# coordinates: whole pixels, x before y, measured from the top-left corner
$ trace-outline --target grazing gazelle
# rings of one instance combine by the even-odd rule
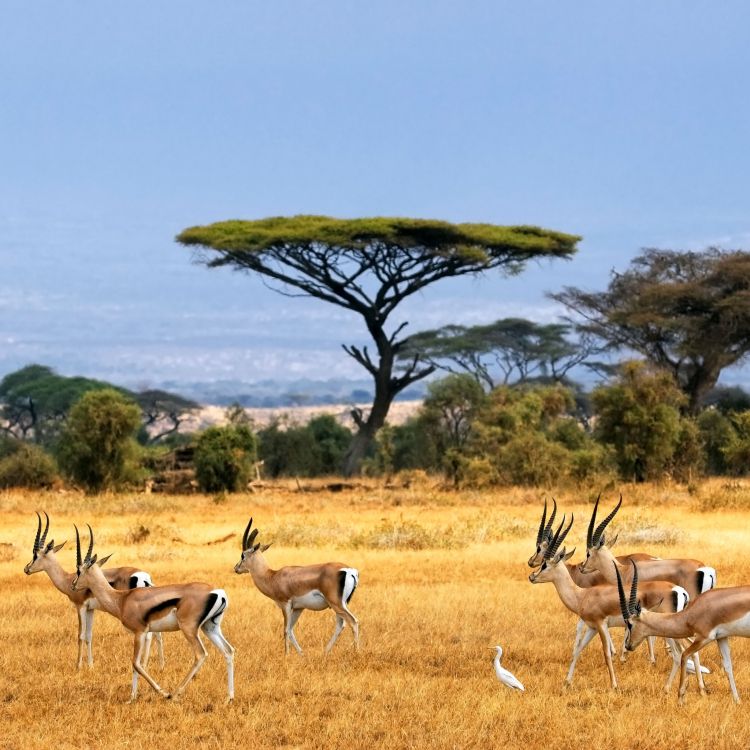
[[[77,669],[82,667],[85,647],[87,651],[87,662],[89,667],[93,667],[92,635],[95,609],[102,609],[91,591],[87,590],[72,591],[71,586],[73,574],[65,572],[55,554],[64,546],[65,542],[55,545],[54,540],[46,542],[50,522],[48,514],[43,511],[46,521],[43,533],[41,518],[37,511],[38,526],[34,542],[32,559],[23,569],[27,575],[45,571],[56,588],[68,598],[77,610],[78,618],[78,652]],[[132,567],[120,567],[104,570],[103,574],[112,587],[119,590],[153,586],[151,576],[141,569]],[[156,634],[161,667],[164,667],[163,643],[161,634]],[[150,639],[145,658],[147,663],[150,646]],[[107,562],[108,556],[100,561],[102,565]]]
[[[226,659],[229,702],[234,698],[233,656],[235,651],[221,632],[221,622],[229,600],[223,589],[213,589],[205,583],[191,583],[117,591],[110,586],[97,562],[97,555],[91,556],[94,542],[93,533],[89,525],[90,540],[86,556],[82,559],[79,533],[76,526],[77,570],[71,584],[73,590],[90,589],[96,597],[101,608],[120,620],[124,627],[134,633],[133,672],[131,702],[137,697],[138,675],[142,676],[156,692],[166,698],[177,700],[203,664],[208,654],[199,636],[201,630]],[[193,650],[194,663],[184,679],[172,694],[162,689],[148,673],[143,662],[148,633],[181,630]]]
[[[547,521],[547,501],[545,500],[543,512],[536,539],[536,551],[528,561],[529,567],[536,568],[544,563],[544,554],[553,539],[553,526],[557,511],[556,501],[552,497],[553,505],[552,513]],[[578,586],[585,588],[606,583],[606,579],[600,572],[584,573],[579,569],[579,564],[565,563],[571,578]],[[615,559],[624,564],[633,560],[657,560],[658,558],[646,553],[632,553],[624,556],[619,556]],[[580,619],[577,624],[573,650],[577,649],[579,641],[584,635],[587,625]],[[649,658],[652,663],[656,661],[654,652],[653,639],[648,638],[648,650]],[[614,646],[607,630],[607,635],[612,653],[614,653]],[[625,660],[625,649],[623,644],[620,657],[621,662]]]
[[[565,563],[576,551],[567,552],[560,548],[573,523],[573,516],[564,531],[561,524],[544,554],[544,560],[540,568],[528,577],[532,583],[552,582],[563,604],[585,622],[588,629],[576,645],[566,679],[566,684],[571,685],[576,662],[582,651],[597,633],[600,637],[612,688],[618,687],[612,662],[607,627],[623,627],[626,622],[622,619],[618,594],[616,587],[606,584],[583,588],[574,582]],[[683,608],[688,597],[684,589],[669,583],[655,581],[644,587],[643,594],[654,608],[672,612]],[[679,647],[670,639],[669,644],[673,659],[673,668],[664,688],[668,690],[679,668]]]
[[[334,612],[336,619],[334,632],[325,650],[326,654],[332,649],[347,622],[352,627],[355,647],[359,648],[359,635],[358,620],[347,607],[358,584],[359,571],[341,563],[332,562],[305,566],[287,566],[274,571],[267,564],[262,554],[270,545],[253,544],[259,529],[250,530],[253,522],[251,517],[243,535],[241,557],[234,569],[237,574],[249,573],[260,592],[273,600],[282,611],[284,619],[284,639],[285,653],[289,653],[289,642],[302,655],[302,650],[296,639],[293,629],[302,612],[306,609],[321,611],[330,607]]]
[[[665,559],[645,560],[639,562],[639,573],[642,581],[668,581],[683,587],[693,600],[715,586],[716,582],[716,571],[699,560],[698,559]],[[594,506],[587,533],[587,557],[580,566],[581,572],[587,574],[599,571],[609,584],[615,585],[617,581],[615,570],[619,572],[624,581],[629,583],[632,571],[629,565],[623,564],[616,559],[607,545],[604,532],[622,505],[622,495],[619,502],[599,525],[595,527],[599,497]]]
[[[682,655],[678,701],[684,704],[687,687],[687,661],[692,656],[697,661],[699,651],[712,641],[717,642],[734,701],[740,702],[734,678],[728,637],[750,637],[750,586],[712,589],[701,595],[684,610],[674,614],[657,613],[646,608],[642,596],[639,600],[639,568],[633,563],[630,597],[626,600],[620,571],[616,568],[621,611],[627,626],[626,643],[627,650],[634,650],[644,638],[650,635],[657,635],[674,638],[694,638],[693,643],[686,648]],[[700,693],[705,694],[704,687],[700,685]]]

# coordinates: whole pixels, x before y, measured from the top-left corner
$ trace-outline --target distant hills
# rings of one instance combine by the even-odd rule
[[[298,407],[355,403],[359,404],[372,402],[372,381],[368,379],[357,380],[338,378],[319,380],[303,378],[294,380],[281,380],[269,379],[253,382],[239,380],[191,381],[165,380],[155,386],[190,399],[202,404],[222,406],[237,403],[248,408]],[[427,384],[418,383],[399,394],[397,401],[412,401],[424,398]]]

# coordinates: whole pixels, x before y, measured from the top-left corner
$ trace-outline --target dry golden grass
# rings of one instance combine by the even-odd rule
[[[225,498],[130,495],[88,498],[74,494],[0,494],[0,575],[3,609],[0,625],[0,748],[117,748],[272,747],[337,748],[610,747],[614,748],[749,747],[747,705],[733,706],[715,646],[705,649],[710,695],[700,699],[692,684],[687,707],[660,692],[669,664],[660,648],[657,668],[648,665],[644,650],[630,656],[628,664],[616,666],[621,689],[610,692],[599,643],[593,642],[580,661],[573,689],[562,690],[576,618],[562,607],[551,585],[529,585],[526,560],[531,553],[542,495],[538,491],[450,494],[429,487],[387,490],[374,486],[351,493],[300,493],[281,487],[256,494]],[[73,523],[92,523],[100,555],[114,551],[113,564],[139,564],[151,572],[156,583],[202,580],[227,589],[230,600],[223,631],[236,648],[236,702],[225,707],[225,664],[209,643],[209,659],[178,705],[161,699],[142,682],[139,703],[129,706],[131,638],[111,616],[97,612],[94,633],[95,669],[76,672],[75,614],[44,574],[23,576],[35,533],[35,508],[50,512],[54,540],[71,539]],[[664,556],[696,556],[717,567],[721,586],[750,580],[745,543],[750,507],[737,498],[750,489],[714,482],[697,492],[674,486],[623,488],[625,505],[613,527],[622,529],[618,552],[639,548]],[[265,541],[278,540],[266,555],[273,566],[337,559],[360,568],[361,579],[351,607],[361,621],[362,650],[354,654],[348,629],[329,658],[321,656],[334,622],[330,612],[304,614],[297,631],[307,656],[283,656],[281,612],[255,589],[250,578],[233,574],[242,529],[252,513]],[[163,673],[151,662],[156,679],[169,690],[187,670],[191,656],[182,635],[166,634],[167,665]],[[512,693],[494,680],[489,645],[503,644],[506,664],[526,685],[526,694]],[[577,513],[571,541],[582,545],[589,509],[585,493],[556,495],[563,509]],[[732,646],[738,687],[750,702],[750,648],[738,639]],[[75,553],[70,544],[59,555],[69,569]],[[722,506],[722,492],[732,497]]]

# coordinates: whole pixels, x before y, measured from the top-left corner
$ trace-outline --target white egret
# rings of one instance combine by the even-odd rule
[[[522,683],[510,672],[501,666],[501,660],[503,652],[501,645],[498,645],[494,647],[489,647],[497,651],[494,661],[494,666],[497,677],[500,682],[509,687],[517,690],[524,691],[525,689]]]

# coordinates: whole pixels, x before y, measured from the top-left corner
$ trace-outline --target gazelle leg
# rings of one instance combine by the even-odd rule
[[[625,642],[624,638],[623,641],[620,653],[620,662],[623,663],[627,660]]]
[[[696,655],[699,650],[709,643],[711,639],[703,638],[696,636],[693,642],[683,652],[681,657],[680,676],[680,682],[678,696],[678,702],[683,705],[686,699],[687,683],[687,661],[689,657]],[[697,672],[700,672],[700,663],[693,659]]]
[[[573,654],[565,682],[568,686],[572,685],[574,671],[577,661],[581,654],[597,633],[596,629],[586,626],[586,630],[583,635],[574,646]]]
[[[87,660],[89,668],[93,668],[94,660],[93,661],[92,638],[94,618],[94,610],[87,609],[85,610],[86,628]]]
[[[610,677],[612,689],[617,689],[617,682],[612,660],[612,655],[610,650],[608,636],[606,626],[602,623],[598,623],[597,628],[601,641],[606,663]]]
[[[142,658],[145,647],[147,632],[143,632],[135,633],[134,642],[133,667],[136,673],[144,678],[154,690],[165,698],[169,698],[169,693],[162,689],[148,673],[142,663]],[[135,700],[137,693],[137,687],[138,683],[137,678],[134,674],[132,686],[131,701]]]
[[[158,652],[159,657],[160,669],[164,669],[165,665],[164,649],[163,642],[163,636],[161,632],[153,634],[157,642]]]
[[[655,642],[655,637],[651,636],[647,636],[647,644],[648,650],[649,660],[651,664],[656,664],[655,650],[654,646]]]
[[[344,603],[338,605],[328,602],[336,615],[344,619],[347,624],[349,624],[352,629],[355,650],[359,650],[359,624],[357,619]]]
[[[150,631],[146,636],[146,640],[143,657],[143,663],[148,666],[149,662],[153,635]]]
[[[282,611],[284,622],[283,634],[284,640],[284,645],[285,655],[289,654],[288,622],[288,616],[286,604],[276,602]]]
[[[194,663],[185,678],[171,696],[173,700],[177,701],[189,683],[201,668],[207,656],[207,652],[203,644],[197,631],[193,633],[184,631],[183,633],[194,649]]]
[[[328,654],[331,650],[336,642],[341,632],[344,628],[346,623],[343,617],[336,613],[335,613],[335,625],[334,632],[332,636],[325,649],[325,653]]]
[[[573,646],[574,652],[577,647],[580,640],[583,636],[586,630],[586,624],[582,619],[578,619],[576,626],[576,630],[574,642]]]
[[[718,639],[717,644],[719,648],[722,660],[723,667],[727,675],[734,702],[738,704],[740,703],[740,698],[736,686],[734,678],[729,643],[729,641],[727,637]]]
[[[225,659],[227,667],[228,697],[226,701],[231,702],[234,698],[234,678],[233,661],[235,650],[233,646],[227,641],[220,629],[220,625],[216,624],[209,620],[202,627],[203,631],[215,647],[221,652]]]
[[[303,651],[296,639],[293,628],[301,615],[303,610],[297,609],[291,609],[291,605],[290,603],[286,618],[287,622],[287,637],[300,655],[302,655]]]
[[[664,692],[668,693],[671,689],[674,679],[678,672],[680,667],[680,661],[681,651],[676,642],[670,638],[664,639],[667,644],[673,661],[672,668],[664,687]]]
[[[83,663],[85,639],[86,623],[86,611],[85,606],[77,609],[78,619],[78,650],[77,669],[81,669]]]

